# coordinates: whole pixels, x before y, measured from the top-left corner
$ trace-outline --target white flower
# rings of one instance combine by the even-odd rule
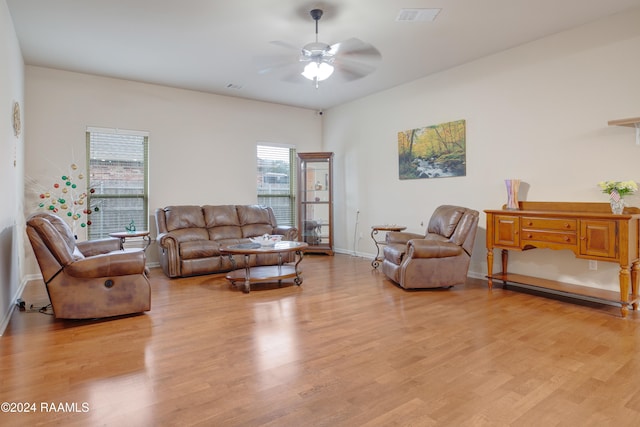
[[[598,184],[601,189],[603,193],[610,194],[614,191],[618,192],[621,197],[630,194],[632,194],[638,190],[638,186],[636,182],[631,180],[626,181],[602,181]]]

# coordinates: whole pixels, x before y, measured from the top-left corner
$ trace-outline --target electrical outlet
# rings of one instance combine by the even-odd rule
[[[589,270],[596,270],[598,269],[597,262],[596,260],[589,260]]]

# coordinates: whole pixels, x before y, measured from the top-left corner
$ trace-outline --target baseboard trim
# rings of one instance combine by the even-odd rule
[[[17,299],[21,297],[27,284],[29,280],[25,276],[22,280],[16,292],[12,297],[9,302],[9,306],[5,309],[4,315],[0,324],[0,336],[4,335],[4,333],[9,323],[13,313],[16,307],[16,303]]]

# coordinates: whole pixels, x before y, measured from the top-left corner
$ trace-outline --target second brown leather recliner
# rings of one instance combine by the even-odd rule
[[[385,275],[405,289],[448,287],[465,283],[468,271],[479,219],[479,212],[474,210],[458,206],[442,205],[435,210],[428,224],[427,233],[423,235],[405,232],[389,232],[386,237],[386,245],[383,250],[384,259],[382,265],[382,270]]]

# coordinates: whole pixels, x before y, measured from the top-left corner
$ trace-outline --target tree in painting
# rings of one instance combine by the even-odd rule
[[[399,174],[400,179],[436,178],[443,177],[466,176],[466,126],[465,119],[442,124],[398,132]]]

